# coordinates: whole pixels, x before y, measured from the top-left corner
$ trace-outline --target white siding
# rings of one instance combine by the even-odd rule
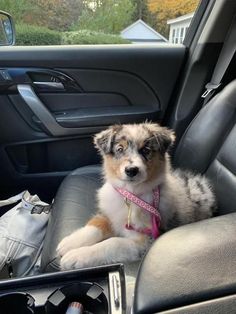
[[[194,15],[194,12],[191,13],[177,17],[178,18],[172,19],[167,21],[167,24],[170,25],[169,38],[169,42],[172,43],[176,44],[180,44],[182,43],[184,39],[190,24],[192,19]]]
[[[188,28],[191,22],[191,19],[188,20],[182,21],[181,21],[177,23],[174,23],[170,25],[169,40],[170,43],[181,44],[183,41],[186,34]]]

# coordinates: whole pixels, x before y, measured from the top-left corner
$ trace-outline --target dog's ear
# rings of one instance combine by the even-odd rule
[[[122,127],[121,125],[114,125],[105,130],[98,133],[94,136],[94,142],[95,146],[99,151],[99,152],[104,154],[108,154],[112,152],[112,147],[114,140],[115,136],[117,133]]]
[[[154,137],[157,143],[158,147],[158,149],[163,156],[168,150],[170,146],[174,143],[175,139],[175,135],[174,131],[165,127],[161,127],[160,125],[151,123],[147,123],[146,125]]]

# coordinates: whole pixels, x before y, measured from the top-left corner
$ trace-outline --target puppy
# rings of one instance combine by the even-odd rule
[[[169,159],[168,148],[173,144],[175,137],[173,131],[152,123],[115,125],[97,134],[93,140],[103,159],[103,167],[105,183],[98,191],[97,195],[99,212],[89,220],[86,226],[76,231],[62,240],[57,249],[61,259],[61,268],[65,270],[118,262],[135,261],[139,259],[148,248],[152,240],[158,236],[159,232],[163,232],[180,225],[186,224],[211,217],[215,206],[215,198],[207,179],[203,176],[179,170],[172,170]],[[159,211],[154,214],[146,210],[157,206]]]

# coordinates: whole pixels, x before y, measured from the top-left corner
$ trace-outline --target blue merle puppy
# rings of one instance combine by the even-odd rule
[[[159,231],[163,232],[175,227],[211,217],[216,204],[214,195],[207,177],[178,169],[172,169],[168,152],[169,147],[174,143],[175,136],[173,131],[154,123],[115,125],[97,134],[93,140],[103,159],[104,185],[97,191],[98,213],[90,219],[87,224],[62,240],[58,247],[58,252],[61,257],[61,268],[66,269],[86,267],[116,262],[128,262],[138,260],[150,245],[150,236],[146,230],[154,230],[153,220],[149,213],[135,203],[127,204],[127,200],[117,190],[123,190],[127,191],[149,204],[153,204],[153,196],[155,189],[159,188],[159,204],[158,208],[161,218]]]

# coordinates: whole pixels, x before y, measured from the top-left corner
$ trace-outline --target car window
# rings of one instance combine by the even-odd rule
[[[183,41],[200,0],[191,0],[187,1],[183,0],[20,0],[0,0],[0,9],[9,12],[15,21],[16,35],[16,45],[63,45],[86,44],[135,44],[139,43],[146,44],[153,44],[166,43],[181,44]]]

